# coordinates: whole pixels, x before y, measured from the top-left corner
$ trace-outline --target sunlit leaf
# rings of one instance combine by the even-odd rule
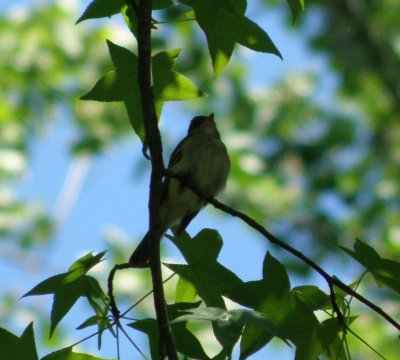
[[[74,352],[72,351],[72,347],[69,347],[62,349],[47,355],[40,359],[43,360],[112,360],[110,359],[102,358],[95,356],[87,354]]]
[[[137,73],[138,69],[138,59],[136,55],[124,48],[107,41],[110,53],[115,69],[106,74],[87,94],[80,98],[84,100],[92,100],[109,102],[112,101],[124,101],[130,121],[135,132],[143,142],[144,134],[143,115],[141,105],[141,100]],[[188,79],[174,70],[175,65],[179,55],[180,49],[157,53],[152,57],[153,65],[153,88],[155,104],[158,117],[160,117],[164,102],[169,101],[177,101],[190,99],[206,95],[200,90]]]
[[[51,337],[57,325],[68,312],[80,297],[103,299],[108,299],[102,290],[96,279],[86,274],[94,265],[101,261],[104,251],[95,256],[91,254],[84,255],[71,266],[69,272],[53,276],[41,282],[23,296],[23,297],[49,294],[53,294],[53,303],[51,313],[51,318],[50,335]]]
[[[176,292],[175,301],[178,302],[190,302],[194,300],[197,294],[196,288],[194,286],[191,282],[182,277],[179,277],[176,288]]]

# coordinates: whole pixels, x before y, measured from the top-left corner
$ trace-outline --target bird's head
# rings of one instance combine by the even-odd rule
[[[211,136],[215,136],[219,137],[219,135],[214,119],[214,113],[211,114],[207,116],[197,116],[192,119],[188,130],[188,135],[193,135],[199,133],[203,133]]]

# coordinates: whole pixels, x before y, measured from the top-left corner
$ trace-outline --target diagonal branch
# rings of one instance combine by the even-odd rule
[[[212,205],[216,208],[234,217],[240,218],[243,221],[248,225],[260,233],[272,243],[279,246],[305,263],[321,275],[329,285],[331,300],[333,309],[337,314],[340,325],[343,325],[342,320],[342,315],[336,303],[334,290],[333,286],[336,286],[348,294],[359,300],[362,303],[374,311],[400,331],[400,324],[396,321],[388,314],[378,306],[370,301],[337,278],[337,277],[329,275],[323,268],[299,251],[276,237],[253,219],[244,213],[232,208],[210,196],[205,194],[194,184],[190,183],[184,178],[170,171],[165,170],[163,175],[176,179],[189,188],[198,196]]]
[[[164,166],[162,155],[162,144],[159,130],[152,89],[151,50],[151,35],[152,23],[151,19],[152,7],[152,0],[140,0],[137,7],[138,23],[138,79],[141,96],[141,101],[146,139],[151,158],[152,168],[150,186],[149,208],[150,216],[149,238],[150,240],[150,266],[152,277],[154,296],[154,303],[160,335],[160,357],[164,359],[164,351],[170,360],[178,359],[175,345],[168,320],[162,278],[160,256],[160,241],[162,234],[160,230],[160,216],[159,211],[161,199],[162,177]],[[131,0],[134,7],[136,6],[135,0]]]

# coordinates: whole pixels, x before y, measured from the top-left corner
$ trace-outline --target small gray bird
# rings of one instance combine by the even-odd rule
[[[225,146],[221,139],[214,120],[214,113],[207,116],[198,116],[193,118],[189,127],[187,136],[180,142],[172,153],[167,169],[195,184],[204,194],[215,196],[225,187],[230,168],[230,160]],[[206,203],[190,190],[177,180],[170,178],[166,178],[163,183],[160,213],[161,228],[163,235],[169,228],[174,227],[174,233],[177,235],[181,234]],[[148,232],[129,259],[129,263],[136,267],[147,267],[149,260],[149,238]]]

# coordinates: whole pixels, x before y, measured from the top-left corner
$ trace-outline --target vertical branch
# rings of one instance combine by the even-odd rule
[[[152,89],[151,50],[151,29],[152,25],[151,20],[152,4],[152,0],[139,0],[139,4],[137,8],[138,22],[138,78],[140,90],[146,140],[150,152],[152,167],[150,186],[150,196],[149,200],[150,220],[149,236],[150,242],[150,265],[152,277],[154,296],[154,303],[160,335],[160,355],[163,359],[165,352],[169,359],[178,359],[175,344],[172,335],[168,320],[162,278],[160,256],[160,239],[162,235],[160,229],[160,216],[159,211],[161,199],[162,175],[164,167],[162,155],[162,144],[159,130]],[[136,5],[135,0],[131,1]]]

